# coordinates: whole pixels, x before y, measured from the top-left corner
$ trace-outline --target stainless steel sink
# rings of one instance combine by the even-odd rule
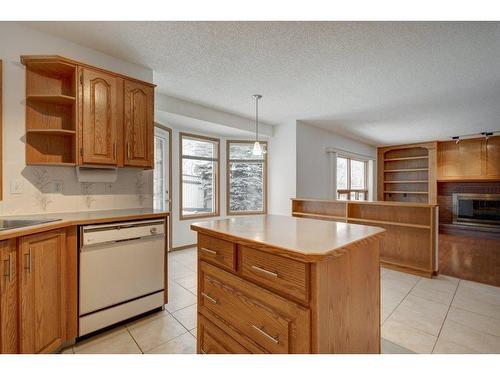
[[[41,219],[0,219],[0,231],[8,230],[16,228],[24,227],[42,224],[57,221],[61,219],[53,219],[43,218]]]

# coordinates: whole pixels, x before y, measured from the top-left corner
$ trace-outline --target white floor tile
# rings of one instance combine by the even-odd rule
[[[150,320],[138,322],[127,327],[129,331],[143,352],[149,351],[171,340],[176,337],[188,332],[181,324],[170,315],[164,315],[166,316]]]

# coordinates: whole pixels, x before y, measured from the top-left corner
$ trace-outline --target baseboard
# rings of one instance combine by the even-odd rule
[[[434,273],[433,271],[428,270],[424,270],[417,268],[410,267],[392,263],[393,262],[382,261],[381,259],[380,264],[382,267],[406,273],[413,274],[419,276],[428,278],[432,278]]]
[[[189,248],[196,247],[197,245],[197,243],[192,244],[186,245],[175,247],[172,248],[171,251],[176,251],[183,250]]]

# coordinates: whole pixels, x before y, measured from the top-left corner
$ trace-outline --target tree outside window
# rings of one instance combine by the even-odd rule
[[[215,138],[204,137],[185,133],[180,133],[181,153],[181,219],[215,216],[219,216],[219,204],[218,200],[219,192],[218,176],[219,164],[219,140]]]
[[[266,189],[267,157],[267,152],[260,156],[256,156],[252,153],[254,141],[227,141],[227,155],[228,159],[227,168],[227,210],[228,214],[241,214],[262,213],[266,213],[266,205],[267,193]],[[262,141],[264,151],[267,151],[267,143]]]
[[[368,200],[367,175],[368,170],[367,161],[358,160],[346,157],[338,156],[337,159],[337,199],[342,200]]]

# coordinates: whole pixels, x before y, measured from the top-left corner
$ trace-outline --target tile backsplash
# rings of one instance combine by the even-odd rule
[[[28,166],[16,163],[4,163],[4,199],[0,204],[0,215],[22,215],[26,214],[77,211],[83,211],[128,208],[141,208],[152,207],[152,186],[153,174],[152,170],[119,169],[116,182],[112,183],[88,182],[78,182],[75,168],[48,166]]]

